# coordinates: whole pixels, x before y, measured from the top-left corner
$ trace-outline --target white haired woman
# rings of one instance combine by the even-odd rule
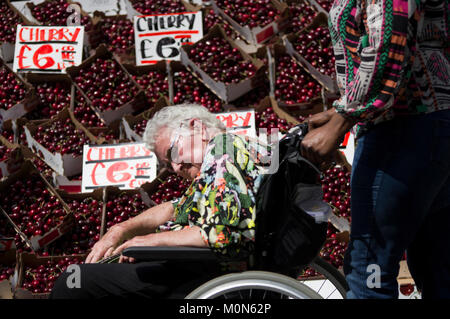
[[[140,246],[180,246],[209,247],[227,262],[246,262],[253,249],[255,210],[255,196],[265,168],[260,156],[267,159],[268,151],[249,139],[226,133],[224,125],[203,107],[198,105],[180,105],[166,107],[158,112],[149,121],[143,138],[149,149],[155,152],[160,163],[177,174],[193,182],[181,198],[155,206],[135,217],[112,227],[100,241],[96,243],[81,268],[81,288],[69,289],[66,284],[68,274],[64,273],[55,284],[51,298],[93,298],[113,296],[118,297],[167,297],[178,285],[194,280],[206,280],[218,275],[222,268],[199,264],[147,263],[122,263],[134,261],[121,256],[119,264],[92,264],[103,258],[120,253],[127,247]]]

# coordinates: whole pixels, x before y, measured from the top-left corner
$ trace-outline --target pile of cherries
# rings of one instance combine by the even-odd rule
[[[51,26],[64,26],[68,25],[68,22],[74,22],[72,21],[68,21],[69,17],[74,14],[74,11],[67,10],[69,3],[65,0],[48,0],[38,5],[34,5],[31,11],[34,18],[40,22],[44,25]],[[87,16],[80,16],[80,24],[85,26],[85,31],[89,31],[91,27],[91,19]]]
[[[104,127],[105,125],[90,106],[82,94],[77,89],[75,95],[74,107],[73,112],[76,119],[82,124],[86,127]]]
[[[16,38],[16,28],[18,24],[23,24],[23,22],[19,15],[14,12],[8,5],[6,1],[1,1],[0,6],[0,43],[5,42],[14,43]]]
[[[325,9],[325,11],[329,12],[332,6],[334,1],[332,0],[316,0],[316,1],[321,7]]]
[[[351,221],[351,212],[350,203],[351,199],[350,184],[350,177],[351,173],[344,167],[335,166],[326,171],[323,179],[321,180],[324,197],[324,199],[333,209],[334,213],[338,216],[343,217],[350,221]]]
[[[30,174],[16,181],[7,188],[8,196],[3,196],[0,200],[0,204],[10,216],[12,220],[26,236],[31,237],[45,234],[51,229],[59,224],[66,216],[66,212],[58,198],[47,189],[45,184],[37,174]]]
[[[21,101],[25,98],[26,90],[24,84],[19,81],[16,77],[13,72],[10,72],[0,61],[0,108],[7,110],[11,108]]]
[[[34,136],[35,140],[52,153],[58,152],[62,154],[71,154],[74,156],[81,156],[83,151],[83,145],[90,142],[89,138],[80,130],[76,128],[70,118],[55,120],[54,122],[47,126],[39,126]]]
[[[169,86],[167,74],[165,72],[157,71],[150,71],[147,73],[139,76],[134,74],[132,77],[144,91],[146,95],[147,99],[150,104],[150,108],[154,105],[159,98],[169,95]]]
[[[326,261],[330,263],[337,268],[343,266],[344,255],[347,248],[348,243],[336,239],[337,229],[329,222],[327,232],[327,240],[320,252],[320,256]]]
[[[281,133],[286,133],[293,125],[289,123],[284,119],[279,118],[271,106],[260,112],[255,112],[255,120],[257,128],[267,128],[267,134],[271,134],[272,129],[277,129]]]
[[[103,57],[99,57],[81,70],[79,75],[74,78],[75,82],[91,101],[93,106],[103,111],[108,110],[112,110],[117,108],[132,100],[138,92],[138,89],[130,77],[120,66],[114,59],[110,59]]]
[[[138,215],[149,208],[144,202],[140,194],[136,193],[123,191],[115,196],[111,194],[109,195],[110,199],[106,203],[106,232],[111,227],[116,224],[120,223]]]
[[[223,112],[223,104],[221,100],[195,77],[185,69],[175,73],[173,78],[174,92],[173,104],[188,103],[196,103],[201,105],[208,109],[210,112],[214,113]]]
[[[27,114],[27,118],[32,120],[41,119],[46,119],[50,118],[54,116],[59,112],[66,107],[69,108],[71,100],[71,88],[69,84],[62,82],[43,82],[35,85],[36,92],[39,98],[39,105],[32,112]]]
[[[229,23],[224,20],[215,13],[213,9],[209,9],[206,13],[204,18],[203,19],[203,34],[206,35],[210,29],[212,29],[215,25],[220,24],[224,30],[227,36],[232,37],[230,36],[236,37],[236,34]]]
[[[256,67],[249,61],[245,60],[238,49],[233,47],[224,39],[220,37],[213,37],[208,40],[198,42],[189,50],[188,54],[190,58],[198,67],[211,76],[212,79],[217,82],[224,82],[225,84],[238,83],[245,79],[249,78],[255,75],[256,71]]]
[[[228,15],[239,24],[249,26],[250,28],[263,27],[274,21],[276,17],[280,15],[280,11],[272,5],[270,0],[222,0],[217,0],[217,5],[224,10],[224,13]]]
[[[134,124],[132,128],[138,135],[143,136],[144,132],[145,131],[148,120],[149,119],[142,119],[141,121]]]
[[[126,49],[134,45],[134,29],[133,24],[130,20],[125,18],[105,17],[102,21],[100,29],[103,37],[104,38],[100,41],[106,44],[109,50],[118,53],[122,53],[126,51]]]
[[[12,149],[11,149],[4,145],[0,144],[0,162],[6,161],[8,159],[10,152],[11,154]]]
[[[21,287],[35,294],[40,293],[50,293],[52,289],[55,282],[58,278],[66,269],[69,265],[74,264],[80,264],[82,261],[78,258],[72,256],[70,257],[63,257],[58,261],[46,260],[43,264],[36,266],[26,266],[24,269],[24,277],[23,282]]]
[[[130,0],[134,9],[140,13],[147,15],[163,13],[176,13],[185,12],[186,10],[185,8],[179,0]]]
[[[321,90],[321,85],[315,80],[301,67],[297,64],[295,60],[288,55],[282,55],[277,58],[275,89],[275,96],[277,100],[289,104],[304,103],[309,101],[320,94]]]
[[[82,254],[88,252],[100,238],[102,212],[103,202],[90,197],[82,199],[65,200],[74,215],[75,227],[67,234],[58,239],[50,245],[48,250],[51,251],[51,255],[57,255]]]
[[[157,204],[159,204],[181,197],[186,190],[190,186],[191,182],[183,179],[183,178],[175,174],[171,174],[161,182],[158,186],[156,191],[151,195],[151,199]]]
[[[294,2],[289,5],[289,9],[291,16],[290,24],[285,31],[286,34],[290,33],[294,33],[299,31],[308,26],[314,19],[317,13],[314,9],[305,2],[300,2],[296,3]]]
[[[335,73],[335,59],[331,42],[331,37],[327,27],[318,27],[311,30],[299,33],[294,44],[296,51],[302,56],[315,68],[321,73],[326,75],[331,76]]]

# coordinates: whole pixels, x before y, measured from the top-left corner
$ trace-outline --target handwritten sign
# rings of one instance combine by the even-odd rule
[[[82,187],[82,192],[90,192],[97,188],[108,186],[115,186],[124,189],[133,189],[138,187],[146,182],[153,181],[156,177],[156,170],[157,160],[155,154],[150,151],[145,147],[145,143],[124,143],[126,144],[102,145],[85,145],[83,151],[83,164]]]
[[[191,44],[199,40],[203,37],[202,12],[187,12],[171,14],[162,14],[143,16],[134,16],[135,51],[136,55],[136,65],[143,65],[154,64],[161,60],[180,60],[180,49],[182,45]]]
[[[355,148],[355,141],[354,134],[351,132],[347,132],[345,136],[343,141],[339,147],[339,148],[346,158],[348,163],[352,166],[354,156]]]
[[[220,113],[216,114],[216,117],[223,122],[226,127],[228,132],[235,134],[240,134],[249,136],[256,137],[255,113],[254,110],[247,110],[245,111],[237,111],[224,113]]]
[[[17,28],[13,70],[17,72],[54,73],[65,73],[65,69],[70,66],[79,65],[82,61],[82,57],[84,30],[84,26],[66,26],[62,27],[56,26],[26,26],[18,25]]]

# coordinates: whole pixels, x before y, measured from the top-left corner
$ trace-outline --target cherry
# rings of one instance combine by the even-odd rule
[[[317,12],[310,6],[304,2],[293,2],[288,5],[291,17],[291,20],[289,25],[284,32],[286,33],[294,33],[299,31],[306,27],[313,21],[317,14]]]
[[[126,18],[118,17],[106,17],[102,19],[100,30],[102,34],[103,38],[100,42],[105,43],[110,51],[117,53],[124,53],[126,49],[134,45],[134,27],[132,22]]]
[[[173,199],[181,197],[190,185],[190,182],[175,174],[172,174],[167,177],[159,184],[155,193],[151,195],[151,199],[157,204],[160,204],[164,202],[169,201]]]
[[[41,83],[35,84],[36,92],[39,98],[39,104],[33,112],[28,113],[26,117],[31,120],[42,119],[47,119],[55,116],[59,112],[66,107],[69,108],[71,99],[71,87],[69,83],[65,82],[43,82]]]
[[[148,208],[142,199],[139,193],[127,192],[128,191],[123,191],[115,195],[110,194],[107,202],[106,203],[106,231],[113,225],[124,221],[141,213]]]
[[[140,75],[133,75],[134,80],[143,88],[147,97],[149,104],[149,108],[154,107],[155,102],[162,97],[169,95],[169,85],[167,76],[167,72],[155,71],[150,71],[146,74]]]

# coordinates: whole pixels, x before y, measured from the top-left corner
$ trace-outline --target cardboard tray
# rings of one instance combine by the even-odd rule
[[[95,112],[99,117],[103,119],[106,124],[109,124],[121,118],[123,115],[130,114],[141,109],[145,108],[146,102],[146,98],[145,93],[140,89],[133,99],[119,107],[113,110],[102,111],[93,106]],[[114,60],[119,64],[122,69],[130,78],[133,83],[139,88],[138,84],[134,80],[125,68],[118,62],[116,57],[113,53],[109,52],[104,44],[101,44],[95,51],[95,53],[84,61],[78,66],[73,66],[66,69],[67,74],[71,77],[75,85],[80,91],[88,102],[92,104],[91,100],[81,88],[75,83],[74,79],[80,72],[81,74],[83,68],[95,62],[98,57],[103,57]]]
[[[241,25],[233,19],[233,18],[226,14],[224,10],[218,6],[215,0],[211,0],[212,6],[215,12],[229,23],[245,40],[251,44],[260,44],[267,41],[273,36],[282,31],[289,21],[289,11],[287,5],[276,0],[271,0],[271,4],[280,11],[280,15],[274,19],[271,23],[263,27],[256,27],[252,29],[250,27]]]
[[[323,111],[324,109],[322,97],[318,95],[319,96],[315,97],[308,102],[302,103],[288,104],[281,101],[277,101],[280,108],[289,114],[296,116],[307,116],[311,114],[315,114]],[[276,43],[273,47],[273,52],[267,51],[269,63],[269,71],[270,84],[272,93],[270,94],[274,95],[276,79],[276,61],[278,60],[278,56],[287,54],[287,49],[280,43]]]
[[[18,257],[18,265],[19,263],[18,272],[18,277],[16,289],[14,291],[14,299],[48,299],[50,294],[48,293],[33,293],[30,291],[21,287],[23,284],[25,277],[24,273],[27,267],[36,267],[49,261],[58,261],[68,257],[74,258],[78,258],[81,262],[87,257],[85,254],[81,255],[59,256],[48,256],[44,257],[33,254],[27,253],[21,253]]]
[[[302,56],[296,51],[294,44],[297,37],[299,33],[303,33],[307,32],[311,29],[319,26],[323,26],[327,27],[327,16],[321,11],[314,19],[312,23],[307,27],[300,31],[292,34],[283,36],[283,40],[286,47],[286,52],[294,58],[299,65],[309,72],[311,76],[324,86],[329,92],[334,93],[338,91],[336,79],[329,76],[321,73],[315,68]]]
[[[61,204],[62,208],[66,211],[66,215],[60,223],[45,234],[38,236],[33,235],[29,238],[23,233],[10,217],[5,209],[0,206],[0,211],[10,223],[16,231],[29,247],[36,251],[47,245],[69,231],[73,224],[73,217],[66,203],[62,199],[52,186],[40,173],[33,165],[30,161],[26,160],[20,170],[11,175],[4,181],[0,182],[0,193],[6,194],[8,189],[9,185],[13,184],[16,180],[20,180],[26,176],[33,174],[37,174],[41,179],[48,190],[51,194],[57,197]]]
[[[38,128],[39,127],[31,122],[25,125],[25,132],[29,148],[37,154],[54,170],[60,175],[69,176],[80,174],[82,171],[82,154],[75,157],[71,154],[52,153],[43,146],[36,140],[33,138]],[[89,139],[93,143],[97,144],[98,142],[97,138],[93,135],[82,125],[75,118],[72,112],[70,112],[67,107],[61,111],[55,117],[38,126],[47,127],[58,120],[62,120],[70,118],[75,127],[83,132]]]
[[[220,26],[221,25],[216,25],[199,41],[191,45],[184,45],[181,49],[181,63],[187,67],[192,73],[195,76],[206,86],[221,99],[226,102],[233,101],[256,87],[261,83],[261,78],[265,77],[266,66],[263,62],[249,55],[232,40],[228,37]],[[199,68],[188,56],[187,52],[197,44],[200,42],[206,41],[214,37],[222,37],[234,48],[238,49],[245,60],[254,64],[256,68],[256,72],[254,76],[243,80],[241,82],[237,83],[226,84],[222,82],[216,82],[204,71]]]

